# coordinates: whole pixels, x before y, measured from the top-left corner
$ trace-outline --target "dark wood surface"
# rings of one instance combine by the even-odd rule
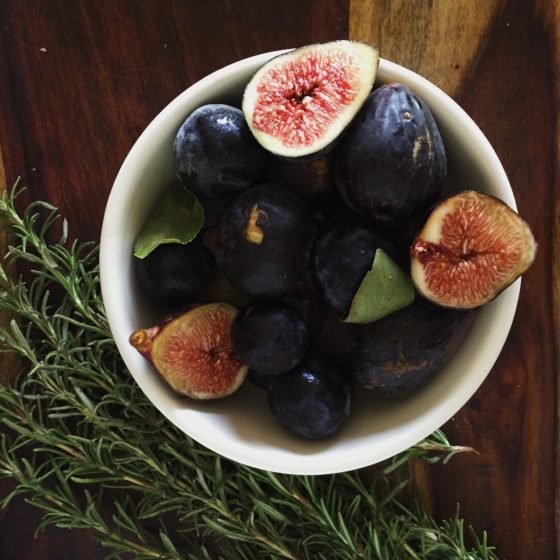
[[[559,267],[560,212],[559,175],[559,7],[557,1],[498,1],[322,0],[242,1],[98,0],[92,3],[75,0],[0,0],[0,154],[0,177],[9,187],[19,175],[32,197],[52,201],[70,220],[72,237],[98,240],[105,203],[120,164],[142,130],[167,103],[196,80],[227,63],[259,52],[351,36],[379,44],[383,56],[418,71],[450,93],[472,116],[492,142],[508,174],[522,215],[529,221],[539,244],[538,260],[525,277],[515,323],[501,357],[480,390],[443,429],[454,442],[474,447],[479,452],[457,457],[445,466],[429,467],[427,490],[435,516],[453,516],[458,501],[466,521],[478,530],[487,529],[500,558],[553,560],[558,557],[558,340],[560,288]],[[0,559],[25,560],[101,559],[104,553],[87,532],[51,529],[33,541],[38,514],[21,500],[0,513]],[[9,492],[9,482],[0,486],[0,496]]]

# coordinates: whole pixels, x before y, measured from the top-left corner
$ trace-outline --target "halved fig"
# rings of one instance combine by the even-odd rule
[[[473,191],[464,191],[441,202],[432,212],[411,247],[411,276],[416,287],[422,295],[436,304],[453,308],[474,308],[489,302],[527,270],[534,260],[536,252],[536,243],[528,225],[517,213],[499,199]]]
[[[343,40],[306,46],[275,57],[258,70],[246,87],[244,94],[242,108],[249,126],[258,142],[269,151],[280,156],[294,158],[317,154],[331,146],[357,113],[373,86],[380,56],[377,49],[365,43]]]
[[[150,361],[158,372],[176,393],[200,400],[220,398],[232,394],[240,387],[248,372],[248,368],[234,352],[230,334],[232,323],[238,312],[236,308],[226,303],[211,303],[197,306],[174,318],[164,320],[159,325],[135,331],[130,337],[130,343],[145,357]]]

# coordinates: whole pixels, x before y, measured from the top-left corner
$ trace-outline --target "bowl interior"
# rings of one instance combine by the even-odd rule
[[[269,413],[264,393],[247,382],[235,395],[219,401],[198,402],[176,396],[159,378],[148,363],[128,343],[129,334],[139,327],[147,327],[158,319],[157,311],[143,297],[136,284],[132,268],[132,248],[135,237],[159,196],[175,177],[172,156],[172,143],[177,130],[188,114],[200,105],[211,102],[239,103],[244,85],[260,65],[279,52],[274,52],[246,59],[219,70],[193,85],[167,106],[146,129],[129,153],[116,179],[108,201],[102,229],[100,262],[102,293],[110,325],[118,348],[134,379],[157,408],[184,432],[205,446],[224,456],[248,465],[277,472],[300,474],[325,474],[355,469],[381,461],[411,446],[442,425],[460,409],[482,383],[498,356],[508,334],[516,308],[520,282],[515,283],[481,311],[466,340],[447,366],[430,379],[419,391],[405,399],[386,401],[364,391],[357,391],[356,404],[348,422],[334,438],[316,442],[303,441],[287,433]],[[515,201],[505,173],[492,147],[476,125],[456,103],[435,86],[411,71],[381,59],[377,79],[380,84],[396,81],[406,84],[430,106],[446,145],[449,163],[449,183],[454,190],[473,189],[497,196],[515,209]]]

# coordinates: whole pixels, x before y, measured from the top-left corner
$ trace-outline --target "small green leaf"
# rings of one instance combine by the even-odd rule
[[[411,280],[405,272],[381,249],[377,249],[371,269],[365,276],[353,299],[349,313],[344,322],[351,323],[364,324],[372,322],[411,304],[415,298],[415,291]]]
[[[158,246],[165,243],[175,243],[186,244],[193,240],[201,229],[204,223],[204,209],[196,197],[179,183],[175,183],[162,197],[135,240],[134,249],[134,255],[139,258],[144,258],[148,255]]]

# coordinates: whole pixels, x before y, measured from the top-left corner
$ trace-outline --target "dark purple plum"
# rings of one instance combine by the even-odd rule
[[[346,318],[353,299],[366,273],[371,269],[377,249],[382,248],[391,256],[395,256],[395,250],[385,239],[365,228],[349,224],[338,224],[330,229],[318,238],[313,251],[311,268],[313,279],[322,298],[330,307]]]
[[[476,315],[476,311],[467,311],[444,308],[419,299],[414,304],[365,326],[358,336],[357,344],[350,358],[349,368],[356,381],[363,387],[377,391],[391,397],[405,396],[419,387],[432,375],[449,361],[465,337]]]
[[[272,413],[287,430],[307,439],[316,439],[331,436],[340,430],[350,412],[353,399],[352,383],[344,376],[343,372],[334,361],[309,357],[301,364],[286,374],[272,377],[267,389],[267,400]]]
[[[230,282],[241,291],[253,297],[266,298],[281,296],[301,285],[305,277],[316,230],[316,226],[308,205],[294,193],[273,185],[258,185],[238,195],[224,212],[217,226],[206,236],[206,242]]]
[[[263,302],[250,305],[241,311],[237,316],[232,325],[231,335],[234,348],[240,359],[252,369],[262,375],[277,375],[285,373],[293,368],[302,361],[306,354],[308,346],[308,332],[307,325],[302,315],[294,308],[282,302]]]
[[[160,245],[144,258],[133,257],[134,270],[140,286],[147,296],[156,301],[171,306],[177,306],[191,303],[191,298],[197,294],[212,278],[215,268],[215,262],[211,254],[197,238],[190,243],[182,244],[173,243]]]
[[[173,151],[176,170],[181,182],[189,189],[196,193],[209,207],[213,207],[212,199],[229,198],[252,185],[260,175],[265,159],[266,153],[256,141],[248,127],[241,109],[222,104],[209,104],[199,108],[189,115],[177,132],[174,142]]]
[[[390,222],[414,217],[439,199],[445,186],[447,174],[447,163],[443,140],[428,106],[403,84],[393,83],[381,86],[371,93],[353,122],[347,134],[337,149],[334,170],[334,182],[345,201],[351,208],[371,219],[383,222]]]

